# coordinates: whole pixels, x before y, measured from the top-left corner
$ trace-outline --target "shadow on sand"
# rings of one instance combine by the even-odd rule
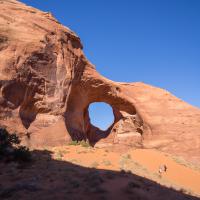
[[[199,198],[184,194],[180,191],[176,191],[173,189],[165,187],[145,178],[130,173],[96,169],[79,166],[65,161],[52,159],[50,151],[37,151],[32,152],[33,161],[27,164],[13,163],[15,162],[6,163],[0,162],[0,199],[25,200],[87,200],[124,200],[128,199],[133,200],[181,200],[192,199],[197,200]]]

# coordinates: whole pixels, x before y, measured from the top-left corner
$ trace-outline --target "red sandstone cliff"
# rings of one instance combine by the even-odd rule
[[[59,23],[50,13],[46,13],[25,5],[15,0],[0,0],[0,117],[0,126],[6,127],[9,131],[13,131],[17,132],[26,144],[32,147],[64,144],[72,139],[77,140],[88,139],[92,145],[116,145],[137,146],[151,148],[158,148],[164,151],[184,156],[185,158],[195,162],[200,160],[200,110],[191,106],[162,89],[158,88],[142,83],[124,83],[114,82],[105,78],[99,74],[83,54],[82,45],[78,36],[73,32]],[[115,119],[115,121],[107,131],[102,131],[92,125],[89,118],[88,107],[91,102],[105,102],[112,106]]]

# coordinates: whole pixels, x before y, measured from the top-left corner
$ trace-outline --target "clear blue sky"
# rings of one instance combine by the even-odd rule
[[[117,81],[133,82],[140,81],[166,89],[175,95],[193,105],[200,107],[200,0],[75,0],[22,0],[22,2],[40,9],[44,11],[50,11],[63,24],[67,26],[77,33],[80,37],[84,46],[84,51],[89,60],[94,64],[99,72],[110,79]]]

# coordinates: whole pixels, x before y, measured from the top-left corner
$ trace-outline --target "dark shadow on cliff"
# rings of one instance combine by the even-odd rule
[[[143,177],[138,176],[134,174],[123,172],[119,172],[107,170],[102,170],[91,168],[82,167],[65,161],[52,159],[50,151],[32,151],[32,161],[28,163],[4,162],[0,162],[0,199],[25,200],[30,200],[34,199],[43,200],[79,200],[90,199],[95,200],[118,199],[151,200],[184,200],[189,199],[194,200],[198,200],[199,198],[184,194],[180,191],[175,191],[174,189],[165,187]]]

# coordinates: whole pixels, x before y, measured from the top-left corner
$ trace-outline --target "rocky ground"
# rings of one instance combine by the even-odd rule
[[[191,165],[177,157],[173,157],[168,154],[162,153],[155,150],[137,149],[126,151],[117,151],[107,148],[90,148],[87,143],[76,144],[75,142],[70,145],[57,147],[44,150],[34,150],[32,153],[32,161],[26,164],[13,162],[7,163],[0,163],[0,199],[27,200],[36,198],[41,200],[52,199],[114,199],[172,199],[176,200],[193,199],[199,199],[200,191],[200,170],[195,166]],[[167,165],[167,170],[160,175],[158,172],[160,165]]]

